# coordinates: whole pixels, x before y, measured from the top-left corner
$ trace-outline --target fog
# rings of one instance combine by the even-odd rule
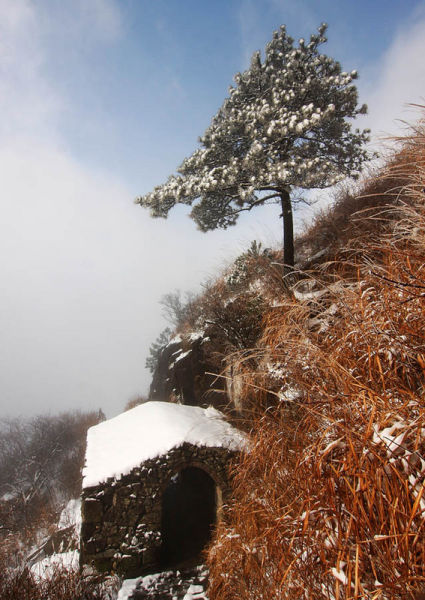
[[[86,56],[108,51],[111,62],[128,30],[120,3],[104,0],[71,3],[62,14],[58,2],[33,2],[22,0],[0,0],[0,112],[0,166],[1,178],[0,261],[1,283],[0,306],[0,380],[1,416],[102,408],[109,417],[121,411],[128,400],[149,390],[150,373],[143,367],[150,345],[166,325],[158,302],[163,295],[176,289],[201,291],[202,284],[256,239],[271,247],[280,244],[281,228],[277,207],[264,208],[243,218],[234,229],[201,234],[182,208],[172,212],[167,220],[152,220],[146,211],[133,204],[133,198],[163,180],[169,172],[171,159],[175,167],[190,149],[190,140],[182,137],[178,126],[146,146],[126,148],[126,137],[119,137],[120,123],[109,122],[104,104],[97,112],[86,94],[97,86],[84,71]],[[370,103],[370,112],[366,123],[379,133],[397,129],[396,118],[415,119],[404,107],[405,102],[420,102],[424,87],[425,20],[419,6],[402,28],[395,30],[393,40],[377,61],[370,63],[361,84],[362,100]],[[147,114],[136,127],[140,127],[140,139],[160,114]],[[72,74],[77,69],[87,88],[70,93]],[[172,84],[184,105],[185,93],[177,78]],[[53,59],[66,51],[67,60],[60,69]],[[137,159],[141,171],[131,176]],[[244,61],[244,41],[240,48],[240,61]],[[121,112],[135,110],[124,103]],[[142,81],[145,97],[149,97],[148,88]],[[172,104],[172,95],[160,101]],[[131,132],[131,122],[122,124]],[[301,213],[298,223],[310,213]],[[204,111],[212,116],[210,105]],[[200,115],[196,126],[206,118]],[[59,35],[66,23],[66,34]],[[190,123],[190,113],[183,117]]]

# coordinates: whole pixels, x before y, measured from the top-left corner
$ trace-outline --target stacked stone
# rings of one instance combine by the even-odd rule
[[[132,600],[183,600],[188,597],[199,600],[207,599],[206,595],[208,584],[208,571],[205,565],[199,565],[194,567],[182,568],[178,570],[164,572],[142,578],[129,598]]]
[[[127,577],[134,577],[158,567],[161,544],[161,513],[162,495],[173,476],[184,468],[197,467],[202,469],[213,479],[225,503],[228,498],[229,492],[228,465],[235,453],[223,447],[201,447],[185,443],[162,456],[148,460],[119,479],[112,478],[96,486],[83,489],[82,498],[82,520],[80,558],[82,565],[93,565],[99,572],[116,572]]]

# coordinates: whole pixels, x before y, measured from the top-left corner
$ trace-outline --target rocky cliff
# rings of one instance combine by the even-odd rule
[[[186,334],[179,334],[173,337],[160,354],[157,366],[154,372],[149,395],[150,400],[165,400],[190,405],[206,407],[212,405],[217,408],[222,408],[228,403],[225,388],[225,379],[220,376],[223,369],[222,359],[218,352],[214,337],[211,339],[212,332],[207,329],[205,332],[199,331]]]

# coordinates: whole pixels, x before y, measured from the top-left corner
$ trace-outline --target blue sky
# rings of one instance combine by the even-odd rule
[[[308,1],[288,2],[279,0],[199,1],[157,0],[153,2],[134,0],[119,2],[92,2],[96,9],[86,10],[83,2],[44,1],[37,3],[45,54],[42,72],[67,103],[59,113],[57,127],[70,152],[86,164],[113,172],[135,186],[138,193],[149,190],[157,181],[157,176],[164,177],[189,153],[221,103],[236,72],[247,67],[254,50],[263,48],[274,30],[284,21],[293,37],[307,36],[324,20],[329,23],[328,52],[339,59],[347,70],[358,68],[361,75],[374,68],[393,40],[395,32],[408,25],[421,5],[412,0],[393,2]],[[99,15],[102,11],[110,11],[103,20]]]
[[[273,31],[285,22],[292,37],[308,36],[323,21],[329,23],[327,53],[340,60],[345,70],[359,69],[360,100],[369,103],[370,111],[362,124],[373,128],[375,146],[379,135],[399,132],[399,119],[414,121],[415,115],[405,104],[425,100],[425,1],[239,0],[0,0],[0,166],[2,183],[0,233],[0,267],[3,291],[0,297],[0,415],[34,414],[76,408],[102,408],[111,416],[119,412],[130,397],[147,392],[150,377],[143,367],[149,346],[165,325],[158,302],[163,294],[176,289],[196,289],[256,238],[271,246],[280,243],[280,224],[274,207],[255,211],[230,230],[200,234],[181,208],[171,213],[167,221],[153,220],[131,201],[163,181],[195,147],[198,139],[223,100],[235,73],[247,67],[252,52],[264,48]]]

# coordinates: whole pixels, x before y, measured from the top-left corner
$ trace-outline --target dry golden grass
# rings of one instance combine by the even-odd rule
[[[238,357],[243,367],[256,361],[256,369],[241,368],[243,394],[247,399],[252,430],[250,450],[234,468],[235,502],[226,510],[209,557],[211,572],[210,600],[259,599],[421,599],[425,593],[425,259],[425,130],[420,124],[382,174],[365,189],[369,196],[367,211],[355,215],[355,227],[343,234],[345,246],[335,249],[335,260],[315,272],[304,274],[291,298],[288,294],[266,315],[260,347],[248,357]]]

